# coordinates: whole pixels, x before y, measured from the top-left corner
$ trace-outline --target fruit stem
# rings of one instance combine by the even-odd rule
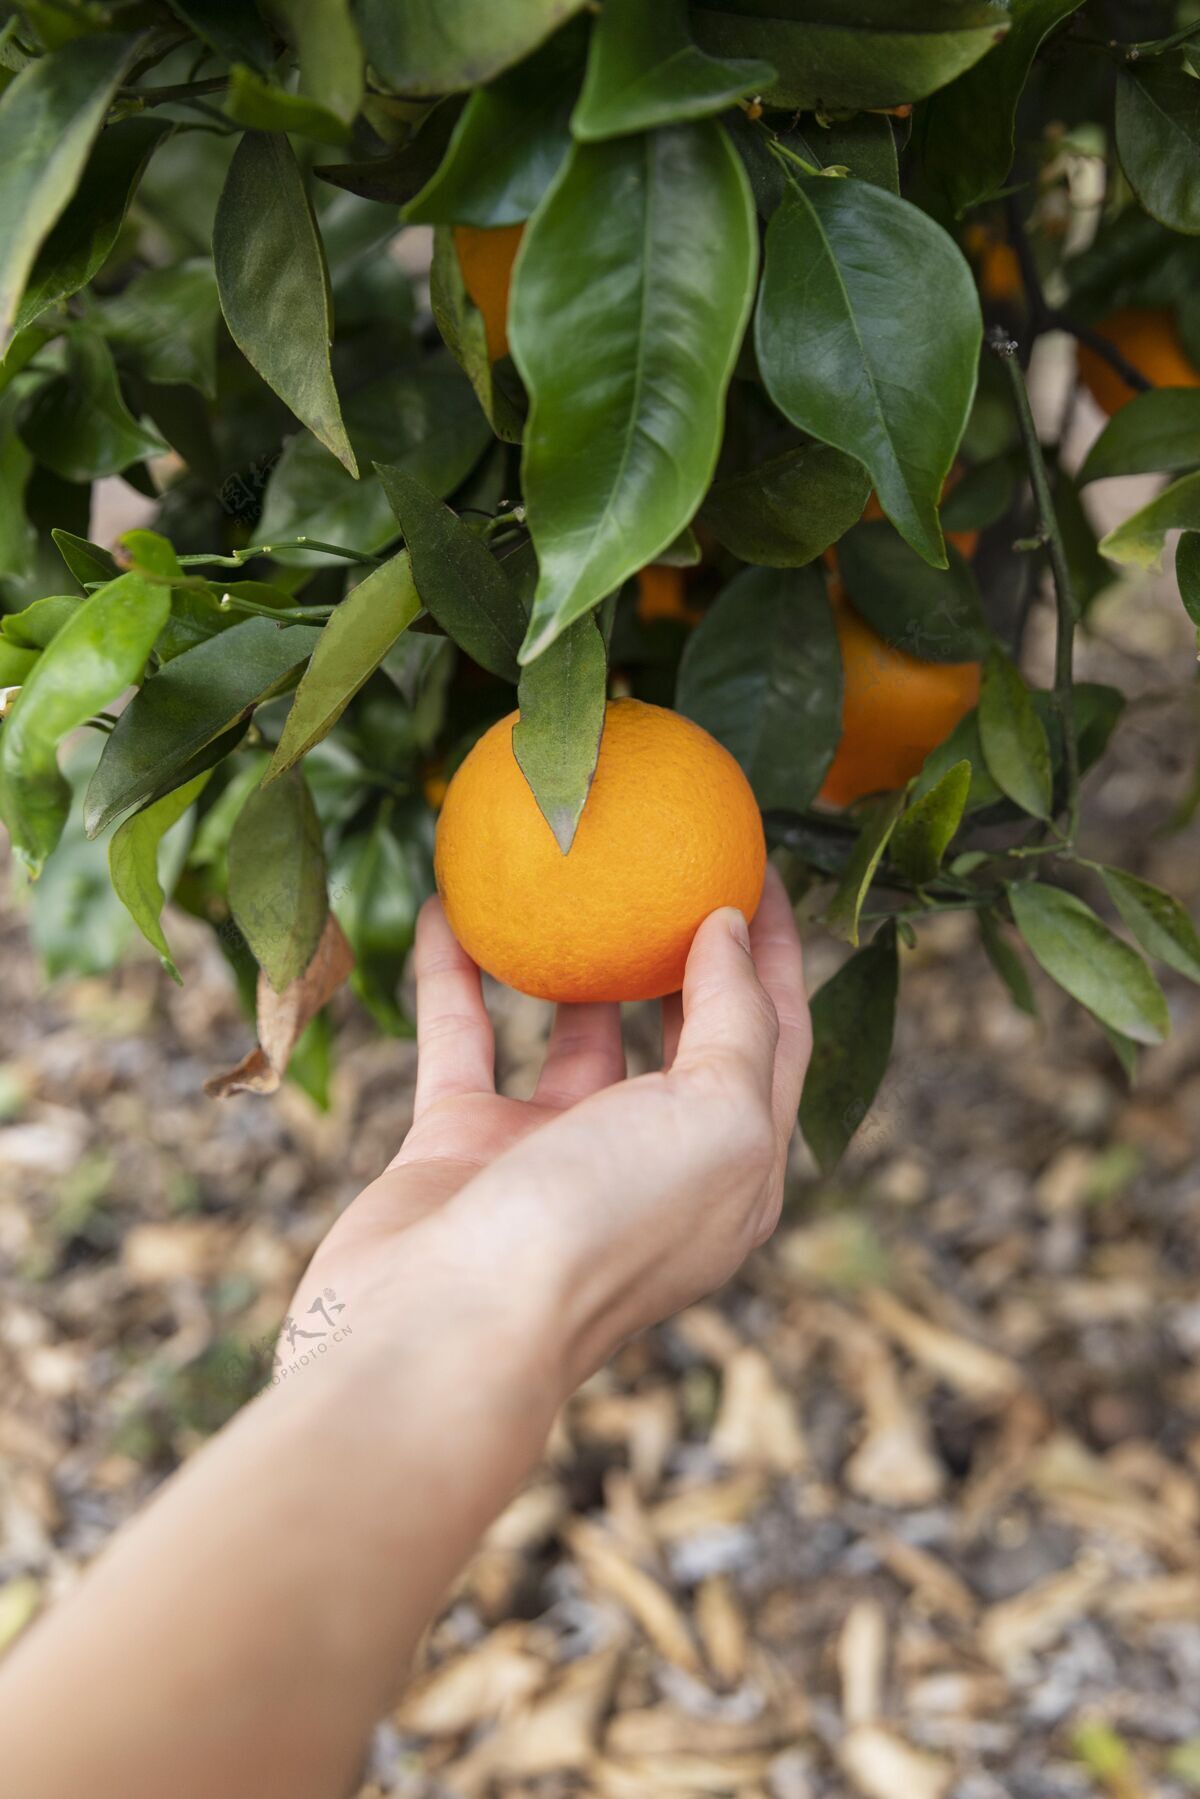
[[[1063,736],[1066,779],[1067,843],[1073,848],[1078,831],[1080,776],[1078,747],[1075,728],[1073,678],[1073,640],[1079,612],[1072,587],[1065,546],[1053,500],[1046,462],[1034,419],[1025,378],[1018,357],[1018,346],[1001,327],[994,327],[988,334],[988,346],[1008,368],[1034,495],[1051,564],[1057,608],[1054,700]]]

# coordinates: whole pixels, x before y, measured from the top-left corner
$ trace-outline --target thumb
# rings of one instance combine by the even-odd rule
[[[726,907],[709,916],[697,930],[687,962],[682,996],[683,1022],[674,1069],[683,1072],[702,1064],[733,1063],[766,1095],[770,1095],[779,1025],[773,1003],[760,982],[750,950],[749,928],[741,911]]]

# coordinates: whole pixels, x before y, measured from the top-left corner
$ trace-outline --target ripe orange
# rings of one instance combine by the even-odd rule
[[[644,624],[661,619],[677,620],[688,625],[694,625],[699,615],[687,599],[685,572],[682,568],[661,564],[651,564],[639,571],[637,578],[638,587],[636,608],[638,617]]]
[[[1123,308],[1110,315],[1096,327],[1155,387],[1200,387],[1200,372],[1185,353],[1171,310],[1164,308]],[[1110,416],[1133,397],[1134,391],[1100,355],[1081,343],[1078,347],[1079,376],[1103,410]]]
[[[1024,298],[1024,284],[1018,256],[1013,246],[997,236],[988,226],[976,223],[968,227],[965,236],[966,247],[975,267],[978,287],[983,298],[992,302],[1022,302]]]
[[[843,665],[844,689],[841,739],[818,798],[830,805],[844,807],[869,794],[899,788],[918,773],[926,757],[978,701],[981,672],[978,663],[946,664],[923,662],[887,643],[855,612],[846,598],[834,595],[834,612]]]
[[[451,781],[438,822],[435,852],[437,882],[451,927],[467,952],[487,971],[521,992],[556,1001],[634,1000],[659,997],[680,988],[693,934],[710,911],[729,904],[750,917],[758,906],[765,874],[765,844],[758,806],[740,766],[706,731],[677,713],[632,699],[609,701],[595,777],[570,852],[563,856],[512,752],[513,712],[492,727],[471,750]]]
[[[466,291],[484,319],[489,360],[495,362],[508,352],[507,313],[513,265],[524,229],[523,223],[487,229],[469,226],[457,226],[454,230],[454,241]]]

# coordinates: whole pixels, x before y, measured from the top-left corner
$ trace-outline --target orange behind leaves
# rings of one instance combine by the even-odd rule
[[[1171,310],[1164,308],[1123,308],[1111,314],[1096,327],[1099,334],[1110,341],[1134,367],[1144,374],[1154,387],[1194,387],[1200,385],[1200,372],[1185,352]],[[1078,348],[1078,366],[1080,378],[1104,411],[1110,416],[1134,396],[1134,391],[1103,357],[1082,343]]]
[[[699,615],[698,610],[688,601],[685,571],[681,568],[663,564],[651,564],[639,571],[637,578],[637,616],[644,624],[663,619],[676,620],[689,625],[695,624]]]
[[[468,226],[454,227],[454,242],[467,294],[484,319],[489,360],[494,362],[508,353],[507,312],[513,266],[524,228],[523,223],[487,229]]]

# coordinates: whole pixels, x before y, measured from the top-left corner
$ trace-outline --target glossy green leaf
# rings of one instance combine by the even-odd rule
[[[1045,728],[1030,693],[1014,665],[998,648],[989,655],[984,667],[978,713],[979,736],[988,771],[1000,790],[1028,814],[1047,820],[1051,814],[1052,786],[1050,749]]]
[[[1006,9],[985,0],[837,0],[702,0],[693,10],[693,29],[704,48],[716,56],[764,56],[775,64],[779,77],[763,97],[771,107],[828,111],[889,107],[924,98],[975,64],[1000,40],[1010,23]]]
[[[111,345],[147,380],[163,384],[188,383],[212,400],[216,398],[217,338],[220,304],[212,264],[198,259],[146,271],[135,277],[123,290],[92,307],[89,317]]]
[[[777,405],[799,428],[855,457],[867,467],[883,509],[925,561],[947,566],[937,509],[940,493],[964,430],[974,394],[982,327],[978,299],[968,265],[948,235],[927,214],[884,190],[860,181],[805,178],[793,185],[770,222],[756,328],[758,359],[765,385]],[[928,295],[938,295],[937,332],[929,330]],[[878,245],[887,243],[887,279],[878,278]]]
[[[758,211],[765,220],[771,217],[790,189],[791,181],[788,165],[771,146],[776,143],[817,168],[833,167],[895,194],[900,190],[896,142],[889,117],[879,114],[863,113],[827,121],[822,118],[805,119],[803,132],[797,124],[771,129],[738,113],[725,120],[725,127],[745,165]]]
[[[94,146],[75,193],[38,252],[14,318],[14,331],[21,331],[50,306],[82,289],[103,265],[112,250],[147,160],[173,126],[162,118],[143,116],[124,119],[102,131]]]
[[[39,652],[34,649],[23,648],[5,639],[0,639],[0,690],[24,684],[38,659]]]
[[[265,74],[275,60],[276,48],[256,6],[230,4],[228,0],[167,0],[171,10],[206,44],[229,63],[246,63]]]
[[[679,709],[711,732],[736,757],[749,778],[761,807],[800,811],[816,796],[833,757],[841,731],[842,671],[836,632],[821,573],[812,568],[801,571],[742,570],[726,587],[690,637],[680,665],[676,702]]]
[[[823,1173],[831,1174],[873,1103],[890,1058],[894,1028],[899,970],[894,926],[885,925],[869,945],[853,954],[816,994],[812,1002],[813,1053],[800,1105],[799,1122],[805,1139]]]
[[[482,667],[504,679],[516,682],[519,673],[517,659],[526,623],[524,608],[493,554],[474,532],[414,477],[399,469],[377,464],[377,470],[411,556],[413,578],[422,604],[446,633]]]
[[[556,175],[571,145],[569,121],[583,47],[575,28],[552,38],[537,54],[471,95],[458,120],[445,157],[429,181],[404,210],[408,223],[459,224],[489,229],[519,223],[531,216]]]
[[[0,392],[0,576],[9,576],[21,580],[32,573],[37,549],[37,533],[26,513],[26,489],[35,461],[16,429],[23,400],[18,389]]]
[[[503,0],[503,4],[480,6],[476,0],[406,0],[399,6],[392,0],[359,0],[358,15],[369,62],[392,92],[414,95],[439,95],[477,87],[524,58],[583,6],[585,0]]]
[[[356,118],[364,93],[364,55],[348,0],[275,0],[274,11],[298,50],[301,92],[349,126]]]
[[[451,228],[436,226],[430,282],[430,307],[442,338],[469,379],[480,404],[495,433],[507,442],[521,442],[526,406],[519,382],[511,370],[506,380],[507,363],[493,364],[489,351],[485,320],[466,292]]]
[[[1062,889],[1039,882],[1010,885],[1008,895],[1017,927],[1037,962],[1061,987],[1105,1024],[1138,1043],[1159,1043],[1169,1034],[1169,1019],[1165,998],[1152,974],[1138,953],[1111,932],[1083,901]]]
[[[402,206],[416,197],[431,179],[443,161],[461,110],[458,101],[448,99],[435,107],[411,138],[382,155],[316,166],[313,171],[321,180],[358,196],[385,204]]]
[[[41,650],[46,648],[61,629],[77,612],[82,602],[72,596],[49,596],[33,603],[19,612],[0,616],[0,636],[19,647]]]
[[[320,635],[313,657],[299,684],[264,781],[265,786],[287,771],[332,729],[352,699],[422,608],[411,576],[408,551],[402,551],[370,574],[344,598]]]
[[[996,193],[1005,182],[1013,161],[1017,108],[1037,52],[1048,34],[1079,7],[1079,0],[1010,0],[1010,30],[996,49],[932,98],[924,120],[924,158],[958,215]]]
[[[1106,868],[1101,871],[1105,886],[1120,915],[1145,952],[1193,981],[1200,982],[1200,937],[1189,915],[1179,901],[1152,884],[1119,869]]]
[[[742,97],[770,87],[777,73],[769,61],[711,58],[695,44],[690,31],[685,0],[658,0],[650,7],[641,0],[606,0],[593,31],[583,91],[571,119],[572,132],[580,141],[596,140],[718,114]]]
[[[223,314],[236,344],[262,377],[291,410],[354,475],[358,468],[344,424],[330,366],[329,347],[333,325],[324,252],[299,166],[285,136],[247,132],[234,154],[218,205],[213,236],[213,252]]]
[[[1028,971],[1004,931],[998,915],[994,910],[986,908],[977,913],[982,942],[991,965],[1003,983],[1015,1005],[1030,1017],[1038,1017],[1037,1005]]]
[[[1175,529],[1190,531],[1200,530],[1200,470],[1173,482],[1152,500],[1101,539],[1099,546],[1101,553],[1117,563],[1148,569],[1160,569],[1166,534]]]
[[[55,527],[50,534],[69,571],[82,587],[98,581],[104,582],[116,577],[121,571],[109,551],[67,530]]]
[[[225,111],[230,119],[250,130],[268,134],[293,134],[324,144],[340,145],[349,142],[349,129],[341,118],[306,95],[294,93],[261,76],[249,67],[238,65],[232,70],[225,98]]]
[[[745,562],[770,567],[800,566],[811,561],[842,536],[860,517],[871,486],[861,463],[828,445],[810,442],[787,451],[745,471],[716,481],[700,509],[701,520],[725,547]]]
[[[237,818],[228,846],[229,904],[236,923],[275,992],[281,992],[303,973],[316,950],[328,911],[326,871],[320,823],[302,773],[294,768],[270,787],[252,790]]]
[[[831,932],[854,946],[858,946],[860,914],[883,855],[904,808],[904,795],[901,791],[887,795],[875,802],[863,819],[855,844],[825,916],[825,923]]]
[[[838,569],[855,608],[885,640],[924,662],[957,663],[975,660],[985,653],[990,637],[976,581],[969,565],[953,545],[947,545],[948,568],[932,568],[884,520],[857,524],[838,544]]]
[[[1176,576],[1182,602],[1193,623],[1200,629],[1200,530],[1182,532],[1176,551]]]
[[[598,759],[606,706],[607,662],[604,641],[594,615],[586,615],[566,630],[542,656],[521,671],[518,693],[520,717],[513,730],[513,753],[564,856],[569,853],[588,795]]]
[[[37,460],[67,480],[82,483],[120,472],[134,462],[166,452],[167,444],[148,424],[133,418],[122,395],[112,355],[102,337],[92,330],[75,326],[68,337],[64,372],[39,389],[22,427],[23,438]]]
[[[749,187],[740,163],[718,125],[705,123],[663,128],[650,135],[576,146],[562,174],[530,223],[517,261],[509,317],[512,352],[530,395],[522,484],[541,574],[522,659],[533,660],[558,634],[664,549],[695,513],[714,470],[721,437],[724,397],[752,298],[757,245]]]
[[[166,897],[159,880],[159,847],[164,836],[182,818],[211,778],[209,769],[126,820],[113,835],[109,847],[109,869],[112,886],[143,935],[159,955],[165,969],[178,984],[182,981],[160,921]]]
[[[1018,466],[1009,455],[994,456],[967,469],[944,497],[941,508],[941,520],[944,534],[986,529],[1003,517],[1012,503],[1018,480]]]
[[[924,795],[912,803],[897,822],[889,847],[890,858],[900,873],[913,885],[924,885],[935,877],[945,854],[961,823],[971,788],[972,765],[964,759],[953,764]]]
[[[114,700],[139,677],[168,610],[167,590],[128,573],[88,598],[58,632],[29,673],[0,730],[0,811],[18,854],[35,876],[59,839],[69,808],[70,790],[56,763],[60,740]]]
[[[382,1029],[394,1035],[411,1036],[414,1028],[395,997],[414,938],[417,913],[430,888],[428,870],[421,864],[412,833],[406,831],[402,839],[386,817],[380,816],[368,831],[344,840],[333,857],[330,874],[330,903],[354,952],[355,965],[350,984]]]
[[[138,39],[123,35],[87,35],[27,64],[0,97],[0,340],[6,340],[38,253],[77,187],[93,141],[101,127],[110,102],[135,53]]]
[[[197,771],[188,765],[218,739],[239,727],[259,703],[280,689],[313,652],[321,632],[304,624],[283,628],[264,618],[251,618],[175,657],[147,681],[123,712],[108,739],[87,794],[84,819],[91,836],[125,812],[168,790]],[[167,589],[155,589],[165,600]]]
[[[1200,461],[1200,388],[1156,388],[1136,395],[1115,412],[1091,447],[1077,478],[1081,484],[1114,476],[1180,471],[1194,468]]]
[[[1124,173],[1146,212],[1173,231],[1200,234],[1200,97],[1195,76],[1184,68],[1178,56],[1167,54],[1145,59],[1135,69],[1125,68],[1118,75],[1115,120],[1116,147]]]

